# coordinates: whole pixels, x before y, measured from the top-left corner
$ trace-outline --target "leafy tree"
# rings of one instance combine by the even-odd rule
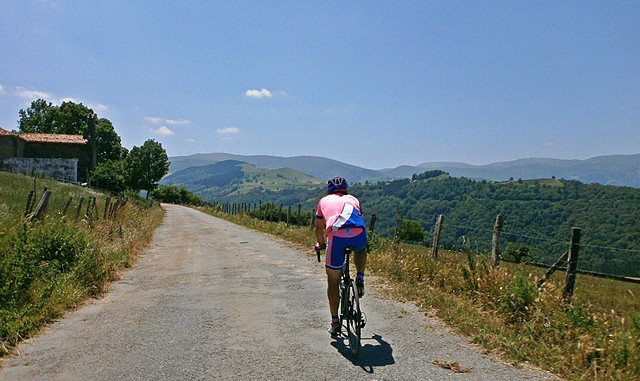
[[[19,110],[19,132],[40,133],[71,134],[82,134],[86,136],[88,127],[86,118],[94,112],[86,106],[69,101],[57,106],[42,99],[37,99],[32,102],[29,108]],[[126,156],[127,152],[126,148],[122,147],[120,138],[116,132],[110,120],[105,118],[99,118],[96,122],[96,138],[97,160],[98,164],[108,160],[121,160]]]
[[[93,110],[90,109],[83,105],[68,101],[69,102],[64,102],[58,107],[56,111],[53,126],[54,124],[54,132],[60,134],[84,134],[87,130],[87,118],[89,114],[93,114]]]
[[[110,191],[116,193],[120,193],[126,189],[126,181],[124,161],[122,160],[108,160],[98,164],[92,173],[89,180],[90,185],[93,187]]]
[[[19,117],[18,124],[20,132],[29,133],[53,133],[54,131],[53,123],[57,107],[43,99],[39,99],[32,101],[30,107],[26,109],[19,109]]]
[[[157,186],[157,182],[167,173],[170,164],[166,152],[160,143],[150,138],[140,147],[134,146],[125,159],[125,164],[127,175],[127,184],[130,189],[147,191],[147,199],[149,196],[149,192]]]
[[[424,238],[424,229],[421,224],[417,221],[409,220],[403,220],[403,222],[400,234],[400,239],[410,241],[418,242],[422,242]]]
[[[101,163],[108,160],[118,160],[122,159],[126,156],[127,152],[126,148],[122,147],[120,136],[116,133],[111,121],[105,118],[100,118],[96,124],[96,138],[97,162]]]
[[[196,194],[188,190],[183,186],[179,188],[174,185],[160,185],[151,192],[151,197],[157,201],[174,203],[178,204],[199,205],[203,205],[203,200]]]

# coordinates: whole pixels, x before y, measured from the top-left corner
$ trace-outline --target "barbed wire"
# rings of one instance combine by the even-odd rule
[[[501,235],[506,235],[525,238],[538,240],[558,244],[567,244],[571,243],[568,240],[564,241],[550,238],[546,237],[538,237],[525,234],[507,232],[505,231],[501,231]],[[634,249],[628,249],[618,248],[610,246],[597,245],[582,243],[579,244],[580,247],[587,247],[610,250],[627,252],[640,254],[640,250]],[[480,232],[493,233],[492,229],[470,227],[450,224],[445,223],[442,228],[449,227],[463,229]]]

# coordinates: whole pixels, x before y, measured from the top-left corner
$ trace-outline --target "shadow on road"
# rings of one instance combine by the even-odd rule
[[[381,367],[394,364],[393,349],[390,344],[383,340],[381,336],[375,334],[370,338],[362,338],[362,344],[358,358],[354,358],[348,346],[348,340],[345,336],[335,337],[331,345],[335,347],[341,354],[355,365],[360,367],[368,373],[374,373],[374,367]],[[373,345],[371,342],[375,342]]]

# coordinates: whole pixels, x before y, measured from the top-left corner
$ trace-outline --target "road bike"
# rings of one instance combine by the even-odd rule
[[[361,332],[366,324],[366,320],[365,316],[361,310],[359,300],[359,296],[355,280],[350,277],[349,266],[350,254],[352,254],[355,248],[353,247],[347,247],[345,250],[345,262],[343,266],[341,278],[339,286],[340,294],[339,316],[341,327],[346,328],[349,347],[354,357],[358,357],[361,345]],[[320,249],[316,248],[318,262],[321,261]]]

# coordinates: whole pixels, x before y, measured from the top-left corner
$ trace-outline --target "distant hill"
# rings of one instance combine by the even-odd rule
[[[535,158],[521,159],[513,161],[496,163],[480,166],[475,166],[458,163],[424,163],[417,166],[425,170],[438,169],[448,172],[455,177],[465,177],[475,179],[484,179],[498,181],[505,181],[511,178],[516,179],[562,178],[570,180],[575,180],[585,183],[597,183],[605,185],[611,185],[640,187],[640,154],[633,155],[620,155],[600,156],[585,160],[568,160]]]
[[[581,269],[638,277],[640,272],[640,189],[635,188],[582,183],[577,181],[544,179],[540,180],[522,180],[507,182],[478,181],[441,175],[436,171],[430,171],[411,180],[407,179],[351,186],[350,191],[359,198],[368,222],[371,215],[377,214],[376,231],[382,235],[392,235],[396,225],[398,211],[402,212],[405,219],[417,221],[428,231],[426,241],[430,242],[437,216],[444,213],[444,227],[439,240],[445,247],[463,250],[476,250],[486,253],[491,251],[492,230],[498,213],[504,217],[502,241],[507,256],[511,247],[527,247],[530,251],[528,260],[551,264],[566,250],[571,227],[582,227],[582,234],[579,265]]]
[[[497,181],[505,181],[511,179],[527,179],[550,178],[577,180],[584,183],[597,183],[605,185],[612,185],[640,187],[640,154],[600,156],[585,160],[568,160],[541,158],[530,158],[504,162],[500,162],[479,166],[453,162],[443,162],[423,163],[416,166],[403,166],[378,170],[367,169],[326,158],[311,156],[279,157],[264,155],[254,155],[248,156],[219,153],[210,153],[185,156],[171,157],[170,173],[175,173],[186,168],[211,164],[226,160],[237,160],[252,164],[259,168],[274,169],[287,167],[301,172],[317,179],[325,180],[336,175],[340,175],[349,179],[352,183],[407,178],[425,171],[437,169],[445,171],[456,177],[466,177],[472,179],[483,179]]]
[[[224,160],[213,164],[187,167],[171,174],[162,179],[161,184],[183,185],[188,189],[202,197],[205,201],[227,202],[232,201],[237,202],[241,199],[247,199],[253,201],[260,199],[262,193],[273,193],[287,191],[298,192],[310,189],[322,189],[321,181],[296,170],[289,168],[263,169],[251,164],[236,160]]]

